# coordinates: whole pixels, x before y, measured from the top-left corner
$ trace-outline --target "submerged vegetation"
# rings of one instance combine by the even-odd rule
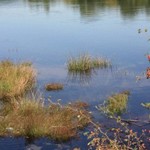
[[[86,110],[85,105],[80,102],[73,104],[68,105],[70,104],[64,106],[59,103],[54,103],[50,102],[50,103],[47,107],[43,106],[43,102],[32,99],[31,100],[27,99],[21,99],[18,103],[15,99],[13,103],[8,103],[4,105],[0,111],[0,135],[3,136],[11,134],[12,135],[16,136],[37,137],[42,137],[44,136],[49,137],[56,140],[63,141],[67,140],[75,136],[76,136],[78,129],[82,128],[88,124],[88,119],[89,115]]]
[[[20,96],[20,95],[24,94],[25,91],[32,88],[35,80],[35,71],[31,65],[31,64],[26,62],[26,63],[15,64],[12,62],[8,60],[4,61],[1,61],[0,64],[0,99],[3,100],[9,100],[14,97]]]
[[[90,72],[94,69],[102,68],[106,68],[110,66],[111,65],[109,61],[107,59],[101,58],[93,58],[89,55],[88,54],[85,54],[81,55],[77,57],[76,58],[72,57],[68,60],[67,67],[69,72],[81,73],[85,73]]]
[[[51,84],[47,84],[45,87],[46,90],[49,91],[58,90],[62,90],[63,88],[63,84],[57,83],[49,83]]]
[[[119,114],[123,113],[126,109],[128,100],[128,97],[130,93],[127,91],[126,91],[119,93],[111,95],[113,96],[108,97],[108,98],[103,105],[103,106],[98,107],[105,112],[109,114],[116,115],[114,114]]]

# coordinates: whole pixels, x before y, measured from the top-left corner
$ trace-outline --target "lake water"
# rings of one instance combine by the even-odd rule
[[[45,97],[51,96],[52,100],[62,99],[62,103],[65,103],[76,100],[81,100],[89,103],[95,117],[101,121],[104,119],[94,107],[102,102],[111,94],[125,90],[130,90],[131,94],[129,98],[128,112],[124,115],[132,118],[137,117],[141,119],[147,119],[149,112],[141,106],[141,102],[149,102],[150,96],[149,92],[150,86],[150,80],[147,80],[144,74],[146,72],[146,68],[150,66],[145,54],[150,53],[150,43],[148,40],[150,37],[150,0],[0,0],[0,60],[10,59],[16,62],[25,61],[31,61],[37,70],[38,89],[43,93]],[[9,137],[0,139],[0,149],[5,150],[40,149],[71,149],[76,146],[86,150],[87,140],[81,136],[81,139],[74,139],[66,143],[55,143],[47,139],[30,140],[22,138],[15,138]],[[66,62],[70,56],[77,56],[83,53],[87,53],[93,56],[101,56],[110,60],[113,68],[100,70],[85,78],[76,77],[68,75]],[[63,91],[55,92],[46,92],[44,89],[44,85],[50,82],[62,82],[65,86]],[[135,76],[141,76],[141,80],[137,81]],[[141,29],[142,33],[138,33],[139,29]],[[148,29],[147,33],[144,29]]]

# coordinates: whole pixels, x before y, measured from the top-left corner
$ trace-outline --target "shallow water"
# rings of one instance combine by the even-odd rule
[[[149,91],[150,81],[143,75],[150,64],[144,55],[150,52],[150,42],[148,42],[150,35],[149,27],[150,25],[150,1],[148,0],[95,0],[37,0],[0,0],[0,60],[9,59],[13,60],[17,62],[26,60],[32,62],[38,72],[38,87],[45,97],[51,96],[53,100],[62,99],[62,103],[65,103],[79,99],[87,102],[91,104],[91,109],[98,120],[103,120],[104,118],[98,114],[94,107],[96,105],[103,102],[109,95],[124,90],[130,90],[131,94],[128,105],[128,113],[125,114],[125,117],[136,117],[144,119],[148,117],[148,111],[141,107],[141,102],[149,102],[150,96]],[[112,63],[112,68],[100,70],[85,78],[75,77],[68,75],[66,63],[69,57],[78,55],[83,53],[88,53],[93,56],[101,56],[109,59]],[[41,139],[28,143],[28,140],[21,138],[2,138],[0,141],[0,149],[57,149],[57,147],[64,149],[70,149],[76,146],[79,146],[85,149],[86,141],[83,136],[84,140],[73,140],[64,144],[55,144],[46,139]],[[46,92],[44,89],[44,85],[49,82],[62,82],[65,86],[63,91],[55,92]],[[143,78],[140,81],[136,81],[136,76],[140,76]],[[143,30],[139,35],[138,31],[139,28]],[[147,28],[149,32],[143,32]]]

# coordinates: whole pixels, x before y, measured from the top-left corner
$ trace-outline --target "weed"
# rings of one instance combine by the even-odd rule
[[[136,149],[140,150],[144,150],[146,149],[146,145],[144,144],[143,139],[145,137],[145,133],[143,131],[141,135],[139,135],[127,126],[127,125],[120,121],[118,121],[119,119],[115,120],[119,123],[120,123],[120,127],[119,127],[112,128],[106,131],[100,125],[93,123],[94,127],[94,128],[92,131],[88,132],[85,133],[89,140],[88,144],[89,150],[93,149],[100,150],[132,150]]]

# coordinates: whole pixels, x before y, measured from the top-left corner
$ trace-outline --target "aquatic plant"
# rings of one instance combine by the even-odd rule
[[[103,105],[99,105],[99,109],[109,114],[116,115],[114,114],[119,114],[123,113],[126,109],[128,100],[129,92],[127,91],[126,91],[119,93],[111,95],[113,96],[108,97],[108,98],[104,103]]]
[[[50,103],[46,108],[43,103],[44,101],[32,99],[31,100],[27,99],[22,99],[18,101],[15,98],[14,101],[10,103],[5,104],[1,109],[0,112],[0,136],[9,136],[10,134],[14,136],[36,137],[43,137],[43,136],[52,138],[53,139],[61,141],[65,141],[71,138],[76,136],[78,130],[86,126],[88,123],[89,114],[85,108],[85,104],[82,104],[82,102],[74,103],[75,104],[62,105],[58,102],[53,104],[49,99]]]
[[[92,60],[92,64],[93,68],[106,68],[111,66],[110,62],[107,60],[103,58],[93,58]]]
[[[148,109],[150,109],[150,103],[141,103],[142,106]]]
[[[35,79],[35,75],[36,75],[35,71],[31,65],[31,64],[27,62],[18,64],[14,64],[14,63],[8,60],[5,60],[0,62],[0,100],[4,100],[9,99],[9,101],[12,97],[16,97],[21,95],[27,90],[33,87],[33,86]]]
[[[47,91],[58,90],[62,90],[63,88],[63,84],[57,83],[51,83],[46,85],[45,84],[45,88]]]
[[[69,72],[76,72],[83,73],[90,72],[94,69],[101,68],[106,68],[110,66],[111,65],[109,61],[103,58],[93,58],[89,55],[88,54],[85,54],[81,55],[77,57],[72,57],[68,60],[67,67]]]

